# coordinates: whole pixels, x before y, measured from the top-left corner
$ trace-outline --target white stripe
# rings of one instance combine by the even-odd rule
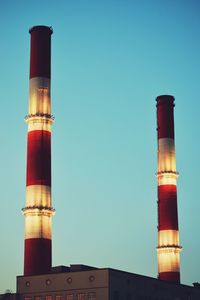
[[[51,132],[51,128],[52,122],[51,120],[40,117],[36,117],[32,118],[29,118],[27,122],[28,124],[28,132],[36,130],[45,130]]]
[[[162,138],[158,140],[158,173],[161,172],[176,172],[176,162],[175,151],[174,140],[169,138]]]
[[[32,114],[40,113],[47,114],[51,114],[51,110],[50,91],[50,80],[49,78],[41,77],[35,77],[31,79],[30,78],[29,87],[29,115]]]
[[[159,139],[158,140],[158,147],[159,151],[163,152],[167,151],[168,152],[175,152],[175,150],[174,139],[170,138],[161,138]]]
[[[165,246],[179,246],[179,231],[175,230],[162,230],[158,232],[158,247]]]
[[[167,172],[163,173],[157,174],[158,186],[163,185],[177,185],[177,177],[178,175],[174,173],[168,173]]]
[[[25,219],[25,238],[46,238],[51,239],[52,231],[52,217],[53,213],[51,210],[51,187],[42,185],[32,185],[26,187],[26,207],[24,211]]]
[[[25,239],[34,238],[44,238],[51,239],[52,235],[52,218],[50,215],[46,215],[39,213],[35,213],[31,214],[27,213],[26,215],[25,213]]]
[[[51,187],[43,185],[31,185],[26,187],[26,206],[29,207],[34,206],[51,207]]]
[[[179,272],[180,270],[180,249],[179,249],[171,247],[169,248],[162,248],[157,250],[158,252],[158,273],[167,272]]]

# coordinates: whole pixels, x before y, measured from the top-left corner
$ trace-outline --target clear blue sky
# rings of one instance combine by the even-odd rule
[[[171,94],[175,96],[176,105],[175,110],[177,169],[180,173],[178,188],[179,221],[181,244],[183,248],[181,259],[181,275],[182,283],[189,284],[200,280],[200,217],[199,179],[200,161],[199,117],[200,110],[200,2],[192,0],[66,0],[60,1],[40,0],[28,1],[0,0],[0,93],[1,99],[0,138],[1,142],[0,151],[1,212],[0,225],[0,292],[10,289],[15,291],[15,277],[23,274],[23,250],[24,218],[20,212],[25,203],[26,145],[27,125],[22,121],[28,110],[29,67],[29,28],[35,25],[48,25],[53,27],[54,31],[52,38],[52,111],[55,117],[55,123],[53,127],[52,150],[53,205],[57,211],[53,221],[53,265],[82,263],[99,267],[110,267],[154,277],[157,277],[157,220],[156,153],[157,149],[156,132],[156,118],[155,97],[161,94]]]

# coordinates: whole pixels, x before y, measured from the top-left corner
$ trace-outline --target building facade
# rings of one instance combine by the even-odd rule
[[[0,300],[200,300],[200,287],[197,283],[193,287],[173,282],[165,281],[149,277],[118,270],[109,268],[96,268],[83,265],[72,265],[69,267],[53,267],[50,274],[27,276],[17,276],[17,290],[16,294],[6,294],[0,296]]]

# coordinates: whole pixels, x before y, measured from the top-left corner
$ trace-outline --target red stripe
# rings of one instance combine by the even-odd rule
[[[50,273],[51,265],[51,255],[52,257],[51,250],[51,240],[47,239],[37,238],[33,239],[26,239],[25,241],[25,245],[24,266],[24,276],[37,275],[41,274]]]
[[[174,139],[174,112],[173,114],[174,106],[174,98],[173,96],[163,95],[165,96],[161,96],[157,97],[157,123],[158,139],[161,138],[170,138]]]
[[[45,77],[50,78],[51,76],[51,37],[52,31],[49,27],[43,26],[38,26],[34,27],[30,30],[31,38],[30,60],[30,78],[41,76],[39,77]]]
[[[180,283],[180,272],[162,272],[160,273],[159,274],[158,279],[169,281],[174,282]]]
[[[176,186],[174,185],[160,185],[162,186],[158,186],[158,230],[178,230],[178,222],[177,203],[177,195]]]
[[[51,134],[49,131],[39,130],[34,130],[36,131],[32,131],[28,132],[27,163],[27,170],[26,185],[44,185],[51,186]]]

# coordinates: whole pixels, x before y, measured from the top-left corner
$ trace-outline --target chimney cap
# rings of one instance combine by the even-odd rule
[[[156,107],[157,106],[161,104],[165,104],[170,105],[171,103],[174,107],[175,106],[174,103],[175,99],[174,96],[170,95],[159,95],[156,99],[157,103]]]
[[[41,25],[38,25],[31,27],[29,30],[30,35],[33,31],[39,31],[37,30],[42,31],[48,31],[51,35],[53,33],[53,29],[50,25],[50,28],[49,26]]]
[[[175,100],[174,96],[170,95],[159,95],[158,97],[157,95],[156,101],[163,100],[161,99],[165,100],[169,100],[167,99],[171,100]]]

